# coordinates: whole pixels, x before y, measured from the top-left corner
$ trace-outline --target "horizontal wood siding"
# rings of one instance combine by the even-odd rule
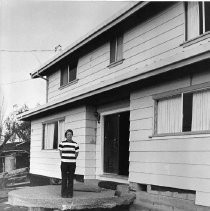
[[[191,85],[198,84],[204,81],[210,81],[210,75],[202,72],[197,72],[190,76],[184,76],[180,79],[176,79],[165,82],[159,82],[159,84],[142,89],[131,93],[130,100],[130,152],[129,181],[139,183],[156,185],[183,189],[194,190],[197,192],[196,199],[197,204],[209,206],[209,201],[206,200],[210,194],[210,134],[202,134],[177,136],[155,137],[151,138],[153,130],[154,113],[154,102],[152,96],[161,93],[179,88],[183,88]]]
[[[96,157],[94,152],[95,150],[95,146],[93,143],[94,139],[95,127],[96,123],[94,123],[91,119],[87,119],[87,114],[86,116],[87,111],[85,106],[81,107],[62,112],[57,114],[53,114],[48,117],[38,119],[32,122],[31,146],[30,165],[30,173],[52,177],[61,178],[60,169],[60,161],[59,150],[42,150],[42,122],[52,120],[57,118],[64,117],[65,119],[65,130],[70,128],[74,131],[74,135],[73,139],[79,144],[80,150],[77,162],[76,174],[80,174],[86,176],[91,176],[95,175],[94,169],[95,167],[95,161]]]
[[[48,100],[51,101],[55,99],[63,97],[67,94],[73,93],[77,91],[85,90],[87,87],[95,85],[107,80],[114,79],[119,80],[118,77],[138,68],[141,74],[141,67],[144,67],[165,58],[173,55],[181,49],[180,44],[184,42],[184,14],[183,3],[179,2],[159,14],[136,26],[129,30],[124,32],[123,53],[124,62],[120,65],[109,69],[107,66],[109,65],[110,49],[109,43],[105,43],[99,47],[79,58],[77,72],[78,82],[62,89],[59,89],[60,85],[60,70],[49,76],[49,81]]]
[[[86,108],[86,134],[88,134],[89,141],[88,144],[85,145],[86,156],[85,157],[85,179],[95,179],[96,175],[96,130],[97,124],[96,119],[94,115],[94,113],[96,110],[94,107],[88,106]]]

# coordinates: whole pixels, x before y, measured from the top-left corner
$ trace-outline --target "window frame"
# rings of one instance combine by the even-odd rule
[[[60,130],[59,126],[59,122],[62,121],[64,122],[64,126],[65,124],[65,117],[60,117],[62,118],[58,118],[42,122],[42,150],[54,150],[58,150],[59,142],[60,141],[59,138],[59,128]],[[45,130],[47,124],[49,124],[56,123],[57,121],[58,127],[58,134],[57,147],[54,149],[55,148],[50,149],[46,149],[45,146],[45,132],[46,128]]]
[[[158,134],[157,131],[158,106],[158,100],[170,98],[177,95],[181,95],[181,107],[182,105],[181,114],[182,118],[181,125],[182,131],[183,129],[183,94],[192,93],[198,92],[204,90],[210,90],[210,82],[206,82],[201,84],[189,86],[189,87],[182,88],[158,94],[152,96],[154,103],[153,102],[154,107],[153,124],[153,133],[151,137],[155,137],[174,136],[188,135],[199,134],[210,134],[210,130],[191,131],[180,132],[174,133],[162,133]]]
[[[199,18],[199,27],[198,25],[199,31],[199,35],[193,38],[188,39],[189,34],[188,29],[188,3],[191,3],[189,2],[184,2],[184,6],[185,22],[185,42],[186,42],[197,39],[198,38],[203,37],[203,35],[208,34],[210,33],[210,30],[206,31],[205,27],[206,27],[205,21],[206,17],[205,12],[205,5],[206,1],[200,1],[198,2]]]
[[[78,80],[77,77],[77,70],[78,62],[76,62],[69,64],[65,64],[61,66],[60,73],[60,87],[64,87],[70,85],[68,84],[73,84],[74,82]],[[63,84],[62,81],[62,74],[65,69],[66,71],[66,66],[67,68],[67,74],[68,80],[67,78],[67,83]],[[74,79],[70,81],[70,71],[73,70],[75,69],[76,72],[75,77]]]

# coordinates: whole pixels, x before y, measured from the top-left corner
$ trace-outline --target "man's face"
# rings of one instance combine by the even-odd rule
[[[71,132],[67,132],[67,140],[71,140],[73,135],[72,134]]]

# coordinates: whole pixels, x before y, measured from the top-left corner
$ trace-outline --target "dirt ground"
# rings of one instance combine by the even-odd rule
[[[28,211],[28,208],[24,207],[20,207],[12,206],[7,203],[8,201],[8,192],[12,190],[10,189],[0,189],[0,211]]]
[[[0,203],[0,211],[28,211],[28,208],[20,207],[12,206],[7,203],[7,199],[3,199],[3,201],[1,198]]]

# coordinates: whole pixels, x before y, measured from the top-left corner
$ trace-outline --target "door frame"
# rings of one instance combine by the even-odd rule
[[[110,173],[105,173],[104,170],[104,117],[108,115],[119,113],[126,112],[126,111],[130,111],[130,107],[124,107],[126,108],[122,108],[108,111],[102,112],[100,113],[100,117],[101,121],[100,122],[101,126],[100,128],[101,132],[100,130],[101,138],[101,153],[100,157],[101,163],[100,161],[101,165],[100,174],[103,175],[108,174]]]

